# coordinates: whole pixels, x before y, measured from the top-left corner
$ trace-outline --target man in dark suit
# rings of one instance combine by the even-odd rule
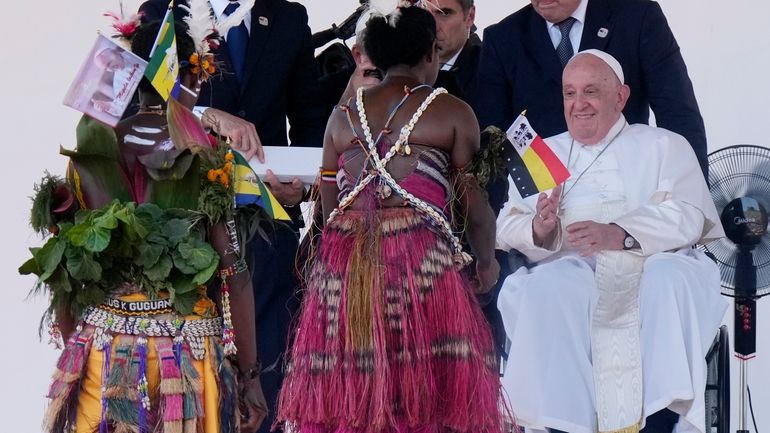
[[[474,31],[475,7],[473,0],[432,0],[431,4],[426,7],[433,15],[436,21],[437,31],[437,43],[441,68],[434,87],[444,87],[453,95],[464,100],[473,93],[475,84],[481,48],[481,40]]]
[[[692,146],[705,174],[707,166],[707,149],[704,125],[679,47],[658,4],[649,0],[533,0],[530,4],[485,30],[478,77],[479,87],[473,104],[482,127],[492,124],[504,129],[508,128],[516,116],[526,109],[528,118],[537,132],[545,138],[566,131],[561,100],[561,76],[563,67],[557,50],[561,40],[561,23],[574,22],[567,30],[570,54],[592,48],[602,50],[614,56],[622,65],[632,94],[623,113],[629,123],[648,123],[650,107],[654,113],[657,125],[683,135]]]
[[[250,141],[255,139],[267,145],[321,146],[326,122],[317,92],[317,74],[305,8],[301,4],[280,0],[257,0],[251,12],[244,21],[248,33],[241,75],[237,74],[230,55],[227,38],[214,53],[224,72],[203,84],[198,103],[217,110],[203,112],[204,118],[213,112],[223,120],[219,133],[233,137],[234,142],[242,136]],[[252,272],[257,323],[258,350],[263,366],[261,380],[270,413],[258,431],[269,432],[275,412],[275,402],[283,377],[283,358],[292,317],[298,306],[296,292],[298,285],[295,264],[298,241],[298,230],[303,221],[298,205],[304,195],[300,180],[282,185],[275,177],[265,176],[276,198],[285,206],[293,221],[290,227],[279,224],[264,224],[264,237],[257,234],[247,246],[247,261]],[[168,0],[147,0],[140,8],[146,21],[162,19],[168,6]],[[210,0],[213,13],[220,18],[229,4],[226,0]],[[176,17],[183,17],[187,13],[177,6],[180,0],[174,0]],[[286,117],[291,125],[287,136]],[[224,112],[234,116],[219,116]]]
[[[310,31],[304,6],[283,0],[257,0],[247,21],[248,36],[243,77],[239,78],[234,74],[226,39],[215,52],[217,61],[222,63],[224,72],[212,78],[202,87],[198,102],[200,106],[213,107],[235,115],[254,124],[261,142],[266,145],[284,145],[321,147],[325,122],[317,96],[317,72],[310,40]],[[147,0],[140,8],[145,22],[163,18],[169,0]],[[222,16],[228,0],[211,0],[214,15]],[[175,17],[183,17],[187,12],[175,6]],[[286,120],[287,116],[291,126],[287,137]],[[185,0],[173,0],[176,6]]]

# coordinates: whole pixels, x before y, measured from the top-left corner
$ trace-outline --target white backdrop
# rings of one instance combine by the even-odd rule
[[[40,298],[25,299],[34,279],[18,276],[16,269],[27,257],[26,247],[38,245],[40,240],[29,229],[27,222],[32,186],[46,168],[56,174],[63,173],[64,159],[57,155],[59,146],[72,147],[78,113],[61,105],[62,98],[99,29],[105,29],[108,24],[101,12],[118,9],[118,0],[39,1],[4,1],[5,24],[0,27],[1,40],[5,41],[0,69],[0,79],[6,96],[0,117],[0,127],[8,136],[0,150],[3,166],[0,177],[5,192],[0,227],[1,239],[3,244],[0,277],[4,290],[0,316],[3,349],[0,355],[0,416],[3,432],[38,432],[45,402],[43,397],[55,362],[56,352],[37,338],[37,327],[45,302]],[[705,121],[710,151],[732,144],[746,143],[770,146],[764,133],[770,119],[770,89],[766,78],[770,69],[770,29],[766,21],[770,13],[770,3],[760,0],[660,0],[682,49]],[[750,363],[749,378],[759,427],[770,430],[770,353],[770,301],[762,299],[759,303],[759,329],[758,358]],[[358,0],[303,0],[310,16],[310,27],[316,31],[342,20],[358,5]],[[526,0],[477,0],[477,26],[482,28],[501,19],[526,4]],[[733,430],[736,425],[737,377],[733,372]],[[128,6],[136,8],[137,1],[125,0]]]

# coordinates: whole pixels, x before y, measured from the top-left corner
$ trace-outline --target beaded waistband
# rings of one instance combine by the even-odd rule
[[[139,315],[146,315],[144,316],[170,313],[174,310],[170,299],[141,300],[142,301],[127,301],[116,298],[106,298],[100,307],[101,308],[117,314],[134,316]]]
[[[205,337],[222,336],[222,320],[219,316],[215,318],[186,320],[181,317],[170,319],[155,319],[144,316],[131,316],[118,314],[101,307],[89,307],[84,314],[84,322],[97,328],[95,334],[95,342],[98,349],[105,338],[110,339],[115,335],[132,335],[142,337],[170,337],[176,339],[184,339],[190,346],[194,359],[202,359],[205,352]]]

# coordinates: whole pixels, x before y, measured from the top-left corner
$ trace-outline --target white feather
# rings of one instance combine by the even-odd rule
[[[419,0],[419,1],[415,3],[415,5],[432,12],[440,11],[441,7],[433,1],[431,0]]]
[[[379,15],[384,16],[389,24],[394,28],[400,17],[400,12],[399,7],[412,7],[410,6],[420,7],[432,11],[441,9],[431,0],[369,0],[369,9],[373,15]]]
[[[378,14],[386,17],[395,11],[401,3],[401,0],[369,0],[369,9],[376,15]]]
[[[246,16],[251,13],[251,10],[256,0],[241,0],[238,8],[232,13],[230,15],[217,20],[215,27],[218,32],[223,38],[231,28],[240,25]]]
[[[180,4],[180,7],[186,10],[189,14],[183,19],[189,28],[188,33],[194,42],[196,47],[196,51],[200,54],[204,54],[210,52],[208,40],[215,30],[215,21],[209,0],[188,0],[188,5]]]

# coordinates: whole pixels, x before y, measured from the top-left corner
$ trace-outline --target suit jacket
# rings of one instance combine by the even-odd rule
[[[445,87],[449,93],[467,102],[469,98],[475,91],[477,80],[478,65],[481,52],[481,41],[476,33],[471,33],[452,68],[448,71],[440,70],[434,87]]]
[[[704,125],[679,47],[658,3],[648,0],[588,0],[580,50],[595,48],[610,53],[621,63],[631,95],[623,112],[629,123],[648,123],[650,106],[655,114],[657,125],[678,133],[685,137],[693,148],[705,174],[707,165],[707,149]],[[525,108],[532,125],[541,136],[548,137],[566,131],[562,100],[561,79],[562,67],[547,31],[546,21],[528,5],[485,30],[478,75],[479,85],[473,103],[482,128],[491,124],[506,129]]]
[[[241,117],[253,123],[264,145],[287,145],[286,117],[291,125],[288,135],[292,145],[321,147],[326,121],[323,115],[323,108],[318,97],[317,76],[306,9],[301,4],[280,0],[257,0],[252,12],[250,38],[248,45],[244,80],[240,84],[232,72],[227,47],[224,41],[215,52],[216,59],[223,65],[224,72],[205,83],[199,97],[198,104],[213,107]],[[169,0],[148,0],[139,7],[144,14],[143,21],[148,21],[163,19]],[[174,12],[177,19],[186,15],[185,11],[177,6],[185,0],[174,0],[175,7]],[[267,18],[267,25],[259,24]]]

